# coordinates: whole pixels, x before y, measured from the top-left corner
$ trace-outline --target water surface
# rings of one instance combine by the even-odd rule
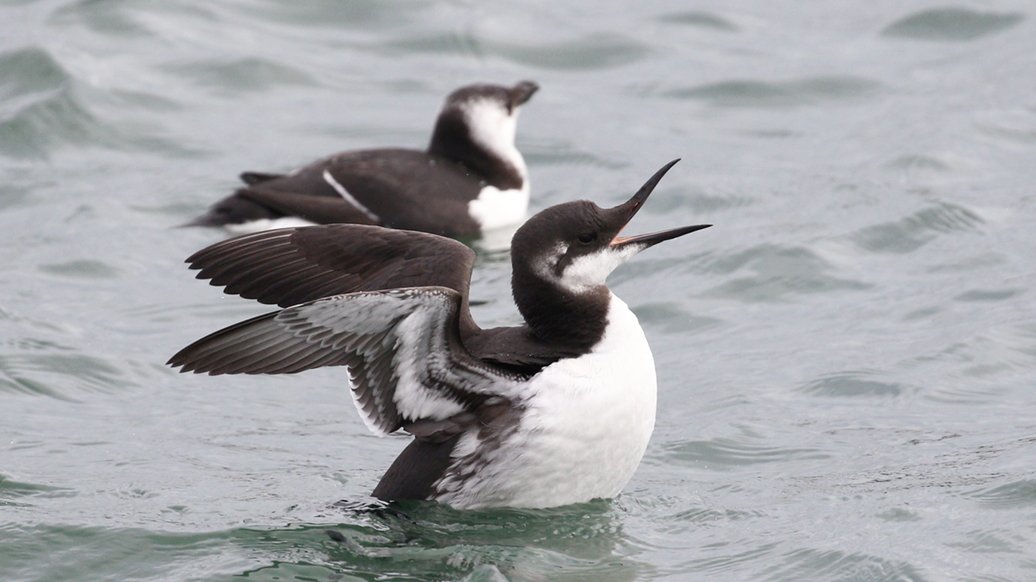
[[[438,579],[499,580],[1030,580],[1036,578],[1036,312],[1033,299],[1036,208],[1036,10],[1029,2],[703,2],[689,8],[670,3],[359,2],[246,0],[219,3],[50,0],[0,3],[0,266],[0,577],[5,580]],[[656,431],[642,466],[620,499],[552,510],[463,512],[425,505],[371,510],[368,493],[406,439],[370,437],[354,412],[340,368],[287,377],[183,377],[162,365],[171,353],[203,334],[265,310],[193,280],[181,260],[222,233],[174,228],[229,191],[241,170],[284,171],[332,151],[373,146],[423,146],[443,95],[466,82],[536,80],[543,88],[523,111],[518,139],[531,171],[534,210],[575,198],[618,203],[666,160],[682,157],[630,230],[709,222],[716,227],[652,249],[612,275],[612,287],[640,315],[657,359],[660,404]],[[475,317],[486,326],[515,322],[506,256],[485,255],[474,274]]]

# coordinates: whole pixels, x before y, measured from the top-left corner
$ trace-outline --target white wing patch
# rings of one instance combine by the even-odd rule
[[[456,340],[451,341],[450,326],[455,326],[460,300],[457,291],[436,287],[422,287],[376,292],[355,293],[326,298],[284,310],[274,319],[296,337],[312,345],[317,352],[346,352],[342,362],[349,367],[354,403],[368,428],[381,436],[397,429],[403,422],[421,419],[443,420],[464,411],[463,399],[473,394],[500,395],[512,393],[517,385],[514,379],[493,370],[468,355]]]
[[[522,378],[472,357],[460,341],[457,317],[463,299],[458,291],[443,287],[415,287],[380,291],[349,293],[307,302],[242,322],[204,337],[174,355],[169,362],[187,372],[217,374],[289,374],[325,366],[346,366],[349,371],[354,402],[366,425],[375,433],[384,435],[417,420],[444,420],[494,396],[517,398]]]
[[[463,411],[463,407],[455,401],[443,398],[441,393],[430,392],[424,385],[419,375],[429,370],[434,371],[434,375],[444,374],[450,366],[450,362],[445,352],[427,349],[426,343],[429,328],[436,327],[443,322],[432,322],[427,314],[416,312],[397,324],[396,331],[397,340],[394,362],[399,378],[393,398],[398,410],[405,411],[404,416],[411,419],[426,418],[439,420],[447,418]],[[421,365],[424,369],[416,369],[415,363]]]
[[[335,179],[329,170],[325,169],[322,174],[323,179],[344,199],[362,212],[369,218],[377,223],[381,222],[380,217],[358,201],[355,197],[351,195],[346,188]]]

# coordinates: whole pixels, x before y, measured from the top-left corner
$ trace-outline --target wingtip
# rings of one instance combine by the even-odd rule
[[[190,371],[186,363],[182,357],[182,352],[178,352],[168,359],[165,365],[171,367],[179,373],[186,373]]]
[[[197,362],[193,362],[187,352],[193,345],[193,344],[182,349],[168,359],[165,365],[170,367],[182,374],[191,373],[197,374],[206,373],[208,370],[200,369]]]

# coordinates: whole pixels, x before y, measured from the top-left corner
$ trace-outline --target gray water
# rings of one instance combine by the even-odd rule
[[[1036,6],[1026,0],[774,2],[381,2],[7,0],[0,7],[0,580],[362,580],[1036,580],[1036,195]],[[406,439],[371,437],[353,411],[341,368],[287,377],[202,377],[178,375],[162,363],[187,341],[267,309],[195,281],[182,260],[223,233],[174,228],[231,190],[239,170],[283,171],[333,151],[374,146],[424,146],[443,95],[462,83],[534,79],[543,87],[522,113],[518,142],[530,165],[534,210],[579,197],[610,205],[623,199],[664,162],[683,157],[629,230],[639,232],[707,221],[716,227],[654,248],[612,275],[612,288],[637,312],[653,347],[659,375],[659,415],[653,439],[637,475],[619,499],[553,510],[462,512],[420,504],[391,511],[367,511],[368,493]],[[487,255],[477,265],[473,293],[482,325],[514,323],[507,258]]]

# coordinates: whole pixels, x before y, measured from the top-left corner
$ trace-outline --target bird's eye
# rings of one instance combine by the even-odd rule
[[[584,244],[588,244],[594,242],[597,238],[597,232],[588,232],[586,233],[580,234],[577,238],[580,243]]]

